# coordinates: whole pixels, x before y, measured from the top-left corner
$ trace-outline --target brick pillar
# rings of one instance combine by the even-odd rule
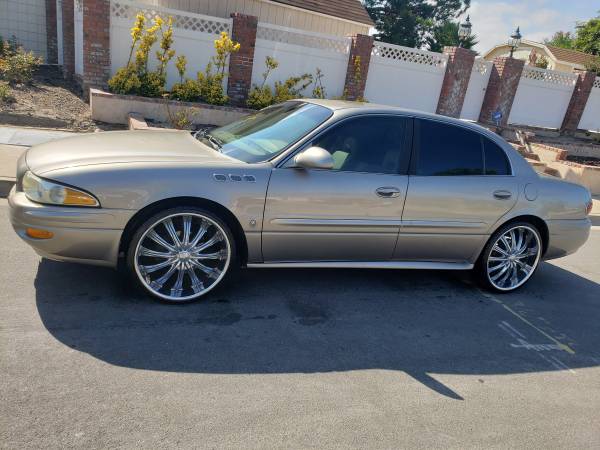
[[[500,121],[500,126],[505,126],[507,123],[524,65],[524,61],[508,57],[496,57],[494,60],[490,77],[484,98],[480,114],[479,121],[483,123],[494,124],[492,117],[493,113],[498,110],[502,113],[502,117]]]
[[[245,106],[251,84],[258,18],[254,16],[250,16],[234,12],[231,16],[233,20],[232,35],[232,39],[241,44],[240,50],[230,56],[228,79],[227,93],[232,103],[241,106]]]
[[[586,71],[579,74],[564,118],[561,127],[561,132],[566,133],[574,133],[577,129],[585,107],[591,92],[596,76],[593,72]]]
[[[466,94],[476,54],[474,51],[459,47],[445,47],[443,53],[448,55],[448,60],[446,70],[438,103],[436,113],[456,118],[460,117],[460,115]]]
[[[359,34],[352,37],[344,88],[344,92],[348,100],[356,100],[364,97],[364,94],[370,61],[374,38],[371,36]],[[357,76],[357,66],[360,71],[360,76]],[[356,64],[358,58],[359,64]]]
[[[110,75],[110,0],[83,0],[83,82],[84,94],[87,95],[89,88],[94,87],[105,88]]]
[[[57,64],[58,62],[57,28],[57,21],[56,0],[46,0],[46,23],[47,45],[47,64]]]
[[[63,73],[65,77],[69,79],[73,77],[75,69],[74,19],[74,0],[62,0],[62,17],[63,39]]]

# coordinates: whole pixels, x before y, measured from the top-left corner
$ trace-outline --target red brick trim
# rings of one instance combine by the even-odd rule
[[[110,0],[83,0],[83,75],[84,91],[86,94],[90,87],[106,87],[110,74]]]
[[[352,37],[344,88],[345,97],[349,100],[355,100],[363,98],[365,90],[374,38],[371,36],[358,34]],[[357,57],[359,62],[358,66],[360,70],[360,77],[356,76],[356,65]]]
[[[230,56],[227,92],[232,104],[237,105],[245,105],[251,85],[254,57],[258,17],[251,16],[238,13],[234,13],[230,15],[233,20],[232,35],[232,39],[241,44],[240,50]]]
[[[448,55],[448,60],[445,74],[438,102],[436,113],[456,118],[460,117],[470,78],[476,54],[474,51],[458,47],[445,47],[443,53]]]
[[[46,0],[46,23],[47,45],[47,55],[46,62],[49,64],[57,64],[58,62],[57,28],[57,19],[56,0]]]
[[[577,129],[587,102],[589,98],[596,76],[593,72],[586,71],[579,74],[566,112],[561,127],[561,132],[566,133],[574,133]]]
[[[494,60],[490,77],[484,98],[480,115],[479,121],[483,123],[493,124],[492,114],[498,109],[502,114],[502,118],[499,125],[504,127],[507,123],[524,65],[524,61],[518,59],[507,57],[497,57]]]
[[[63,40],[63,73],[66,78],[72,78],[75,70],[75,55],[74,32],[74,0],[62,0],[62,18]]]

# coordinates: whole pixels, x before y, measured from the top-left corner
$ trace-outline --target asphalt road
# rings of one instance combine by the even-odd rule
[[[131,292],[111,270],[43,261],[15,236],[8,222],[6,200],[0,200],[0,395],[0,447],[7,448],[121,447],[172,448],[341,448],[477,448],[599,448],[600,439],[600,230],[594,230],[589,243],[577,254],[542,266],[530,284],[517,294],[487,295],[471,285],[463,274],[427,271],[289,270],[246,270],[230,285],[200,303],[176,307],[160,304]]]

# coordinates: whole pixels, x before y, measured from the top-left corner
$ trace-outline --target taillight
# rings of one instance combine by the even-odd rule
[[[588,203],[586,205],[586,215],[589,215],[591,213],[593,206],[593,201],[591,198]]]

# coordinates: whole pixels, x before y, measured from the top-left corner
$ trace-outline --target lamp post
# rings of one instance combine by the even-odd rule
[[[463,42],[464,42],[468,39],[471,34],[472,24],[471,24],[469,15],[468,15],[465,21],[459,24],[458,35],[459,44],[457,45],[462,48]]]
[[[514,57],[513,56],[514,51],[520,46],[522,36],[521,35],[519,27],[517,27],[515,32],[511,35],[508,41],[508,45],[509,45],[511,49],[510,52],[510,58]]]

